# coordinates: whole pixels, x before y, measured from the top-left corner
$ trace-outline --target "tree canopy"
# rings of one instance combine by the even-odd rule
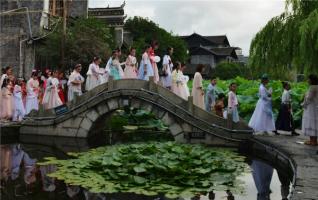
[[[188,56],[187,53],[187,49],[186,45],[183,40],[178,37],[172,33],[165,30],[165,29],[161,28],[151,20],[140,17],[136,17],[130,18],[125,22],[125,29],[129,31],[133,38],[133,47],[135,47],[138,55],[143,54],[144,46],[151,43],[151,41],[155,40],[159,42],[159,48],[156,53],[161,56],[162,56],[166,53],[166,49],[170,46],[174,48],[174,54],[172,59],[175,61],[185,62]]]
[[[318,1],[296,0],[286,0],[286,8],[284,13],[271,19],[261,31],[257,33],[251,43],[249,65],[256,73],[268,73],[277,78],[289,78],[294,73],[308,74],[310,73],[318,73]]]
[[[94,56],[99,56],[103,58],[109,56],[111,52],[111,50],[115,45],[113,37],[112,30],[107,27],[104,22],[97,19],[91,18],[80,18],[75,20],[70,20],[68,24],[66,36],[65,55],[65,62],[68,68],[73,66],[77,63],[81,63],[86,67],[92,60]],[[60,57],[61,44],[62,34],[62,24],[59,24],[56,30],[45,39],[42,44],[41,43],[37,49],[39,55],[48,59],[49,67],[54,68],[58,68],[61,62]]]

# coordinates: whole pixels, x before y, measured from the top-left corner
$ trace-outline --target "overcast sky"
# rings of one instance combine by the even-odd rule
[[[152,20],[161,27],[178,35],[188,35],[194,32],[203,35],[227,35],[231,46],[238,46],[242,48],[245,55],[248,55],[251,41],[255,35],[271,18],[280,14],[284,11],[285,6],[283,0],[169,0],[126,0],[125,12],[128,17],[139,16],[146,17]],[[89,7],[98,7],[117,6],[121,5],[123,1],[119,0],[108,1],[106,0],[89,0]]]

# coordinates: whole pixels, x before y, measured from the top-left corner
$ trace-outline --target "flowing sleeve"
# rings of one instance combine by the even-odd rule
[[[169,65],[169,59],[167,55],[166,54],[163,58],[163,60],[162,65],[164,70],[166,70],[168,65]]]
[[[197,72],[194,77],[194,82],[193,80],[194,87],[195,89],[199,89],[202,88],[202,76]]]
[[[303,105],[305,107],[314,101],[315,98],[318,98],[317,96],[318,94],[317,88],[313,88],[312,85],[309,89],[309,90],[305,98]]]
[[[264,100],[265,101],[270,101],[271,98],[270,98],[268,93],[265,87],[263,86],[261,86],[259,90],[259,92],[260,98]]]

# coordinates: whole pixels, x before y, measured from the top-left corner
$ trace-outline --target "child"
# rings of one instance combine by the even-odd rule
[[[223,114],[224,104],[225,95],[222,93],[221,92],[218,96],[218,98],[214,106],[215,114],[223,118]]]
[[[231,114],[232,114],[232,118],[233,122],[238,123],[240,119],[239,120],[238,107],[238,100],[236,95],[236,91],[237,87],[236,83],[231,83],[229,89],[230,90],[228,94],[228,113]]]
[[[292,135],[300,135],[296,133],[295,132],[293,126],[293,119],[291,107],[291,101],[290,88],[290,84],[287,82],[282,82],[283,87],[284,91],[283,92],[281,101],[281,105],[278,116],[276,122],[276,130],[281,130],[291,132]]]
[[[18,79],[17,83],[14,87],[13,93],[15,109],[14,108],[13,121],[22,121],[23,118],[25,114],[25,108],[23,102],[22,93],[22,89],[21,84],[22,86],[22,80],[24,79]]]
[[[13,88],[12,81],[8,79],[10,78],[5,78],[3,81],[1,91],[1,112],[1,119],[7,120],[11,120],[13,113],[13,103],[12,90],[12,86]]]

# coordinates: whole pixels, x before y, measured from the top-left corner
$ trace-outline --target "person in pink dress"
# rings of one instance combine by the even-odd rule
[[[136,50],[135,48],[131,48],[130,51],[130,53],[126,60],[124,72],[124,75],[125,79],[137,79],[137,73],[138,75],[137,68],[137,60],[135,56],[136,52]]]
[[[1,116],[0,116],[2,120],[8,121],[12,119],[13,113],[13,95],[12,93],[13,89],[13,85],[12,81],[8,78],[5,78],[3,81],[1,91]]]
[[[156,51],[159,47],[159,43],[158,42],[154,40],[151,44],[151,48],[149,54],[150,59],[152,67],[153,67],[154,78],[154,82],[157,83],[159,82],[159,73],[156,61],[155,60],[155,49]]]
[[[63,104],[59,96],[58,91],[59,82],[58,77],[58,71],[53,72],[53,76],[50,76],[47,80],[47,84],[43,98],[42,104],[43,104],[46,109],[51,109],[59,106]]]

